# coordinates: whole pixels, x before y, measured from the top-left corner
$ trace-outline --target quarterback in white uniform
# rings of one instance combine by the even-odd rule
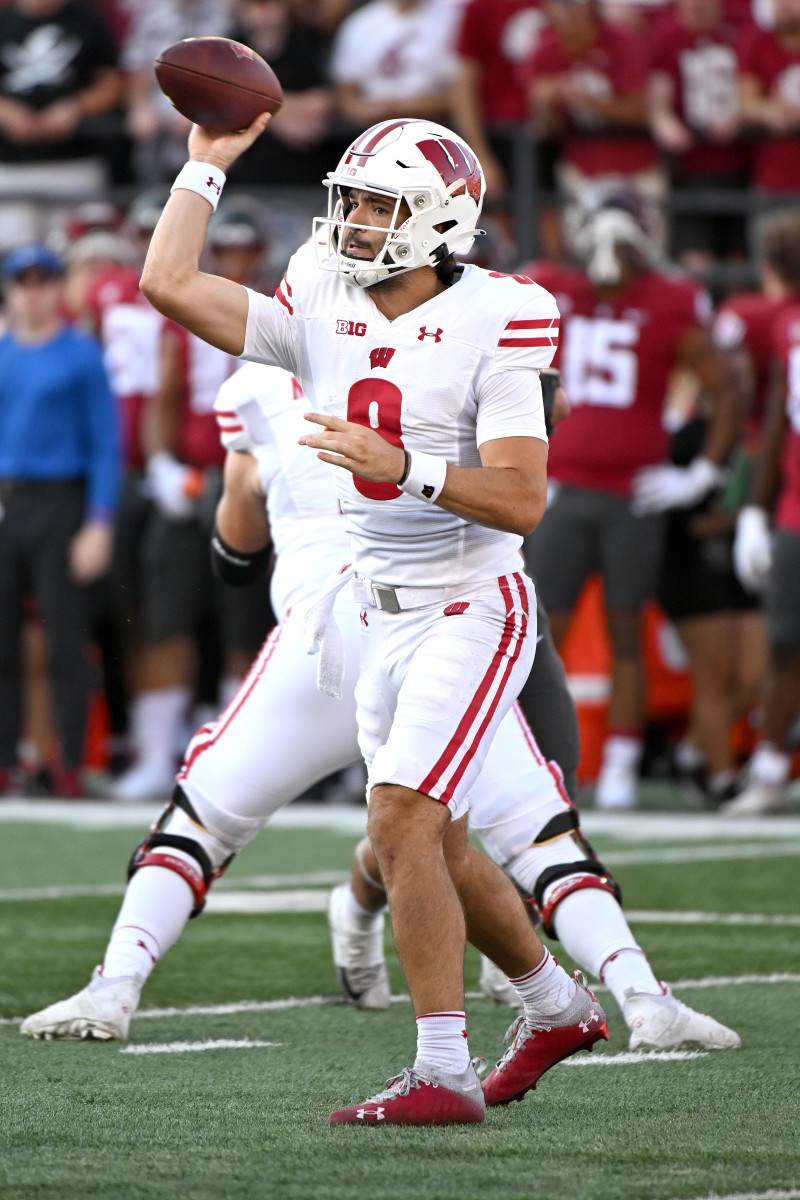
[[[348,593],[340,594],[335,610],[347,637],[348,674],[341,703],[317,690],[314,663],[304,651],[303,612],[329,574],[347,560],[349,545],[329,470],[296,444],[303,425],[304,399],[298,381],[279,368],[247,365],[222,385],[216,406],[222,440],[228,451],[226,503],[248,475],[260,511],[264,497],[275,564],[271,582],[272,605],[281,619],[238,694],[217,723],[200,730],[189,746],[172,803],[134,854],[131,879],[99,973],[82,992],[27,1018],[22,1032],[38,1038],[125,1038],[147,977],[203,903],[212,879],[277,811],[320,778],[358,759],[354,697],[360,608]],[[688,1044],[716,1048],[737,1044],[731,1031],[680,1004],[657,982],[622,913],[613,880],[582,837],[577,814],[562,790],[558,766],[546,761],[517,705],[502,723],[469,799],[471,825],[493,857],[530,896],[547,932],[558,937],[581,967],[608,982],[632,1031],[631,1047],[671,1048]],[[391,1001],[383,947],[385,898],[368,841],[357,848],[352,881],[334,889],[329,910],[335,960],[346,996],[361,1007],[386,1008]],[[256,552],[249,556],[231,547],[215,533],[215,551],[233,583],[251,559],[265,566],[263,511],[251,522]],[[483,982],[488,994],[519,1001],[505,979]],[[192,871],[201,847],[208,860],[203,877]]]
[[[369,831],[388,896],[394,938],[417,1016],[417,1059],[375,1097],[331,1114],[332,1124],[439,1124],[480,1122],[487,1104],[504,1104],[525,1094],[552,1064],[607,1035],[605,1017],[595,998],[555,963],[532,928],[510,880],[466,841],[467,798],[502,718],[508,712],[532,664],[535,641],[535,596],[519,560],[520,538],[534,530],[545,508],[547,445],[537,367],[549,366],[556,344],[558,313],[553,297],[535,284],[456,264],[475,236],[485,187],[480,166],[470,148],[453,132],[425,120],[381,122],[354,141],[327,180],[330,214],[317,222],[312,246],[297,253],[275,298],[268,299],[198,268],[209,217],[224,183],[224,171],[267,125],[265,113],[245,132],[216,136],[194,126],[189,141],[190,160],[178,176],[149,248],[140,286],[154,307],[226,352],[291,369],[316,409],[305,416],[315,430],[299,440],[337,468],[337,487],[353,541],[356,595],[363,607],[361,660],[356,695],[360,745],[369,769]],[[525,1007],[510,1048],[481,1085],[471,1064],[464,1025],[463,957],[465,933],[515,983]],[[334,694],[341,686],[340,636],[328,613],[347,572],[322,593],[309,627],[320,647],[320,683]]]

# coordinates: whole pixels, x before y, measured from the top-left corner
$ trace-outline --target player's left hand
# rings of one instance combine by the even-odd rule
[[[392,445],[376,432],[364,426],[329,415],[316,413],[304,413],[304,419],[323,428],[319,432],[308,434],[298,439],[299,444],[318,449],[317,457],[321,460],[343,468],[364,479],[372,481],[396,483],[402,477],[405,466],[405,455],[403,449]]]
[[[725,473],[708,459],[701,456],[696,458],[686,467],[679,467],[669,464],[645,467],[639,470],[633,480],[631,509],[635,515],[653,514],[677,508],[689,508],[700,502],[709,492],[720,485]]]

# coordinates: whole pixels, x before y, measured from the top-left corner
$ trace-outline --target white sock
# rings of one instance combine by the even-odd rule
[[[632,988],[634,992],[661,996],[665,994],[664,988],[654,975],[644,952],[638,949],[631,948],[618,951],[604,965],[602,971],[602,980],[606,984],[621,1008],[626,997],[626,992]]]
[[[553,920],[556,935],[566,951],[588,975],[607,984],[621,1006],[626,987],[661,993],[661,989],[644,954],[631,931],[621,906],[612,894],[595,888],[588,888],[568,894],[556,907]]]
[[[790,759],[789,755],[781,751],[772,743],[764,741],[758,744],[755,749],[748,765],[747,774],[749,784],[762,784],[782,786],[788,780],[790,767]]]
[[[522,977],[510,980],[523,1002],[526,1017],[533,1020],[546,1016],[554,1016],[563,1011],[574,997],[577,985],[558,964],[546,948],[541,962],[528,973]]]
[[[168,688],[143,691],[135,698],[132,708],[132,733],[138,764],[147,764],[171,772],[175,765],[175,746],[190,694],[189,689],[185,685]]]
[[[602,761],[601,771],[607,768],[624,770],[634,772],[638,770],[639,762],[642,754],[643,742],[640,736],[624,734],[612,734],[607,736],[603,744]]]
[[[450,1074],[461,1074],[471,1065],[465,1026],[465,1012],[454,1012],[422,1014],[417,1017],[417,1051],[415,1064],[427,1064],[438,1068]]]
[[[382,921],[387,906],[383,905],[379,910],[369,910],[362,905],[355,895],[350,884],[346,892],[347,906],[347,914],[357,927],[365,931],[374,928],[379,919]]]
[[[175,944],[194,908],[194,896],[187,882],[175,872],[159,866],[146,866],[137,871],[130,881],[104,957],[103,973],[106,978],[135,975],[147,978],[158,960]],[[172,849],[171,854],[181,854]]]

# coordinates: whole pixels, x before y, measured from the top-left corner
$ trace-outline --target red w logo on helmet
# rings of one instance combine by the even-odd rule
[[[463,181],[464,187],[455,191],[451,195],[459,195],[466,191],[476,202],[480,202],[482,178],[480,168],[475,157],[466,145],[447,138],[439,138],[418,142],[419,151],[432,163],[448,189],[458,181]]]

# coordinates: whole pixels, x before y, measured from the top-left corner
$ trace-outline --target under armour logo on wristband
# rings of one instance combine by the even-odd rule
[[[432,485],[424,485],[421,490],[423,495],[426,499],[430,499],[433,495],[435,491],[435,487]]]
[[[213,187],[216,191],[217,195],[219,196],[221,192],[221,185],[217,184],[214,180],[212,176],[210,176],[206,182],[206,187]]]

